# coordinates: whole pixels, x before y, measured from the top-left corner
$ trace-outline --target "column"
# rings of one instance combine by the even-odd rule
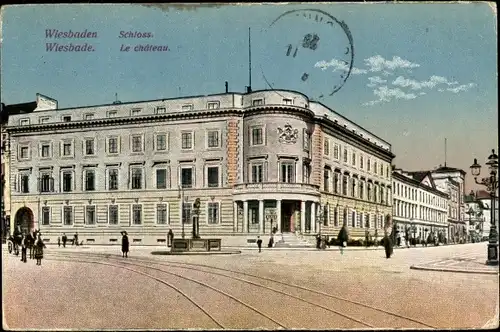
[[[305,201],[301,201],[301,220],[300,218],[301,226],[301,233],[304,234],[305,232],[305,226],[306,208],[306,203]]]
[[[262,234],[264,233],[264,200],[259,200],[259,233]]]
[[[248,233],[248,201],[246,200],[244,201],[243,202],[243,227],[242,229],[243,233]]]
[[[235,200],[235,202],[233,202],[233,232],[237,232],[238,226],[238,204]]]
[[[317,203],[313,202],[311,204],[311,220],[310,233],[315,233],[316,219],[316,204]]]
[[[276,203],[276,208],[277,220],[276,218],[277,226],[277,233],[281,233],[281,205],[282,201],[281,200],[277,200]]]

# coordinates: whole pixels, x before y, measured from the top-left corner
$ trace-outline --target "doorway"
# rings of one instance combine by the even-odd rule
[[[14,230],[20,230],[22,234],[27,234],[33,231],[34,231],[34,219],[32,210],[26,207],[21,207],[17,212],[15,216],[14,225]]]

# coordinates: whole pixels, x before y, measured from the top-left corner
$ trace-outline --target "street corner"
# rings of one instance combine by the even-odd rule
[[[495,266],[487,265],[485,257],[474,255],[462,255],[464,256],[453,257],[436,261],[412,265],[409,269],[418,270],[444,272],[466,273],[475,274],[498,275],[499,271],[498,265]]]

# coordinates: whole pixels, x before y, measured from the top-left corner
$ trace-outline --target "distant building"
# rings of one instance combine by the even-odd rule
[[[489,236],[491,223],[492,209],[492,199],[491,194],[484,190],[479,190],[475,192],[476,200],[482,203],[484,207],[483,213],[484,213],[484,224],[482,235],[483,239],[487,239]],[[498,232],[499,218],[499,200],[497,197],[495,200],[495,223],[497,227]]]
[[[170,228],[178,238],[183,233],[190,238],[193,218],[193,202],[200,197],[200,236],[238,237],[245,241],[247,237],[268,234],[276,227],[278,233],[288,232],[311,238],[319,232],[336,236],[342,224],[347,224],[352,238],[364,237],[366,231],[382,230],[392,211],[391,162],[394,157],[390,144],[322,104],[308,100],[307,96],[294,91],[274,90],[210,95],[59,109],[48,100],[46,109],[9,117],[8,131],[11,136],[11,210],[15,215],[13,222],[24,229],[39,228],[47,241],[54,242],[63,231],[69,234],[77,232],[86,243],[107,244],[117,242],[120,231],[127,230],[133,244],[163,244]]]
[[[393,179],[393,216],[396,226],[396,230],[402,238],[407,235],[410,238],[416,238],[422,240],[427,240],[427,236],[432,232],[436,236],[441,235],[447,237],[448,233],[448,205],[449,195],[437,189],[434,181],[431,172],[406,172],[401,169],[395,168],[392,175]]]
[[[465,196],[464,199],[466,207],[466,214],[468,218],[469,234],[469,241],[480,241],[489,235],[490,224],[490,220],[486,220],[486,218],[489,214],[489,207],[480,199],[476,199],[476,195],[473,190],[470,194]]]

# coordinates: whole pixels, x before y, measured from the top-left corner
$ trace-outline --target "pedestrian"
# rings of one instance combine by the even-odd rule
[[[258,250],[259,248],[259,253],[261,252],[262,242],[262,238],[261,240],[259,235],[258,237],[257,240]]]
[[[41,238],[41,234],[39,232],[38,234],[38,238],[35,244],[35,258],[37,261],[36,265],[41,265],[41,261],[43,257],[43,249],[46,248],[46,247]]]
[[[393,252],[392,241],[389,235],[386,233],[383,239],[383,243],[385,250],[387,260],[389,258],[390,258]]]
[[[347,245],[348,238],[348,234],[346,225],[344,224],[339,232],[337,239],[339,243],[341,255],[343,255],[344,249]]]
[[[65,233],[63,233],[62,239],[62,243],[64,248],[66,247],[67,237]]]
[[[61,241],[60,237],[57,238],[58,242],[58,247],[62,246],[61,245]]]
[[[74,236],[73,243],[73,244],[77,246],[79,245],[78,240],[78,233],[76,232]]]
[[[272,248],[274,244],[274,239],[272,234],[269,239],[268,246],[270,248]]]
[[[128,257],[129,247],[129,241],[128,236],[126,231],[123,231],[121,232],[122,236],[122,257]]]
[[[321,249],[321,235],[318,233],[316,236],[316,247],[317,249]]]
[[[400,247],[401,245],[401,236],[398,230],[397,235],[397,246]]]
[[[23,237],[21,241],[21,249],[22,253],[21,262],[22,260],[25,264],[27,261],[27,257],[26,259],[27,253],[28,240],[27,238],[24,234]]]
[[[32,231],[28,234],[27,238],[27,242],[30,258],[31,259],[35,258],[34,257],[34,245],[35,239]]]

